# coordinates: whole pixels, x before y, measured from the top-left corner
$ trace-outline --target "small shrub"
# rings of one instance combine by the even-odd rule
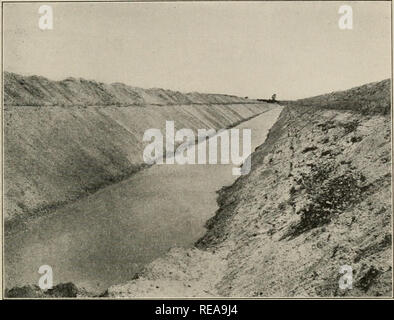
[[[363,138],[359,136],[353,136],[350,140],[352,143],[356,143],[362,141]]]
[[[311,147],[307,147],[301,152],[304,153],[305,153],[316,150],[318,148],[315,146],[309,146]]]
[[[344,128],[345,132],[345,134],[348,134],[355,131],[360,124],[361,123],[357,120],[355,120],[348,122],[339,124]]]
[[[295,238],[305,232],[329,223],[334,216],[342,212],[351,205],[360,200],[363,192],[366,189],[360,185],[366,179],[361,173],[349,172],[332,179],[328,179],[328,167],[323,167],[310,175],[304,179],[303,183],[307,190],[307,194],[312,200],[310,204],[300,210],[298,213],[301,217],[300,221],[295,225],[293,225],[285,237]]]

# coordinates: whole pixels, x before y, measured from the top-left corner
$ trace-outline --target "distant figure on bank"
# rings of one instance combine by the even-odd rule
[[[273,94],[271,98],[272,101],[276,101],[276,94]]]

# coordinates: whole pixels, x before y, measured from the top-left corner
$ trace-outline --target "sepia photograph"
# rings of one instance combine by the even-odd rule
[[[392,192],[392,1],[167,1],[2,1],[2,198],[2,299],[229,299],[213,307],[205,305],[196,310],[157,303],[152,316],[233,315],[239,311],[231,299],[393,299]]]

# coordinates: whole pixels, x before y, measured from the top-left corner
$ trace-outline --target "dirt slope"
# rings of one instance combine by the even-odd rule
[[[107,84],[90,80],[86,80],[81,78],[70,78],[60,81],[53,81],[41,76],[24,76],[8,72],[4,72],[4,104],[18,106],[110,106],[146,105],[197,104],[219,104],[247,102],[247,100],[235,96],[216,94],[186,93],[156,88],[149,89],[145,89],[133,87],[120,83]]]
[[[331,103],[325,105],[321,97],[288,104],[272,129],[266,142],[253,153],[251,173],[238,179],[233,185],[220,191],[218,201],[220,208],[215,216],[208,221],[206,235],[198,241],[195,248],[187,250],[174,248],[165,256],[148,265],[137,279],[109,288],[108,295],[112,297],[209,296],[265,297],[286,296],[392,296],[391,157],[391,122],[387,110],[387,103],[390,99],[390,81],[368,85],[335,95],[331,93],[329,101],[336,101],[335,109]],[[340,289],[338,283],[340,278],[339,267],[347,265],[353,269],[353,289]],[[350,98],[342,106],[339,101],[345,96]]]
[[[253,104],[236,103],[240,98],[215,95],[185,95],[173,92],[156,103],[171,103],[161,106],[144,104],[167,91],[159,90],[132,89],[124,85],[106,85],[84,80],[72,80],[70,86],[63,85],[68,81],[58,82],[50,81],[41,77],[24,77],[13,74],[5,73],[6,104],[4,110],[4,145],[5,215],[7,232],[19,225],[27,218],[49,213],[54,209],[78,198],[96,191],[104,186],[124,179],[143,166],[142,154],[146,143],[141,140],[146,129],[153,128],[165,129],[165,120],[173,120],[177,129],[184,128],[213,128],[217,129],[231,126],[260,113],[272,107],[265,103]],[[132,92],[140,92],[142,106],[115,107],[108,97],[115,87],[124,87],[126,91],[112,93],[120,104],[128,104],[136,101]],[[188,104],[170,105],[185,100]],[[200,104],[191,104],[191,97]]]
[[[314,107],[320,107],[328,109],[341,110],[352,110],[364,114],[386,115],[390,114],[391,106],[391,85],[390,78],[382,81],[367,84],[347,90],[317,96],[298,100],[288,104],[292,105]]]

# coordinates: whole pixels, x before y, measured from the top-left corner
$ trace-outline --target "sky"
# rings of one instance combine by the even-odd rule
[[[256,98],[269,98],[275,92],[278,99],[296,99],[348,88],[391,77],[390,2],[323,2],[198,2],[126,3],[53,3],[53,30],[41,30],[38,24],[40,3],[4,3],[3,44],[4,70],[25,75],[41,75],[57,81],[72,76],[109,83],[120,82],[133,86],[147,88],[157,87],[187,92],[191,91],[231,94]],[[353,10],[353,30],[341,30],[338,25],[339,16],[338,9],[342,4],[350,4]]]

